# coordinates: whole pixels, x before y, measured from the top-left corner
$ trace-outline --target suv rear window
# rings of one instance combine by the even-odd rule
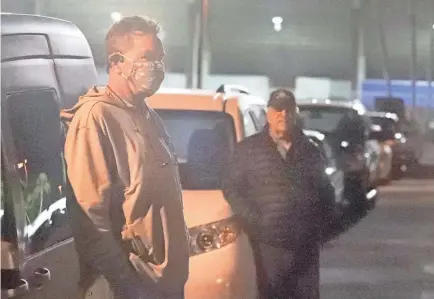
[[[181,182],[183,189],[197,190],[198,189],[220,189],[220,179],[224,165],[229,154],[233,149],[236,142],[235,130],[232,118],[224,112],[217,112],[181,110],[155,110],[163,120],[172,142],[178,159]]]

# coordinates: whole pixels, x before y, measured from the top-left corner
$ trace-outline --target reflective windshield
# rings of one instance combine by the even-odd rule
[[[235,143],[235,130],[232,118],[227,114],[219,112],[186,111],[164,110],[157,110],[157,112],[163,120],[174,146],[177,156],[179,164],[179,170],[183,189],[220,189],[220,175],[227,156],[233,150]]]
[[[303,128],[305,129],[317,131],[324,133],[333,133],[340,127],[346,123],[359,119],[356,112],[352,109],[337,107],[306,106],[299,106],[300,112],[300,116]]]

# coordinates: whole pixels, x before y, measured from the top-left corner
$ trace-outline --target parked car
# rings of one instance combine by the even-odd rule
[[[337,204],[342,204],[344,201],[344,175],[343,171],[339,167],[335,155],[325,135],[317,131],[307,130],[303,130],[304,134],[307,136],[318,146],[326,160],[326,167],[325,172],[329,177],[335,191],[335,199]]]
[[[304,129],[318,131],[325,135],[329,141],[336,156],[339,166],[344,173],[345,187],[345,198],[359,198],[364,201],[357,204],[363,205],[367,204],[373,206],[375,202],[366,202],[363,195],[374,189],[374,184],[370,179],[374,169],[372,155],[373,150],[369,141],[370,121],[366,114],[366,108],[359,102],[336,102],[328,100],[320,100],[315,99],[308,101],[303,101],[298,103],[299,109],[299,120],[300,124]],[[360,192],[359,196],[355,196],[355,192]]]
[[[392,177],[393,156],[393,152],[392,148],[394,143],[395,137],[395,122],[397,119],[396,115],[389,113],[371,111],[367,113],[370,118],[372,122],[372,128],[370,136],[370,139],[378,141],[380,145],[381,149],[379,160],[379,167],[377,171],[378,175],[377,176],[379,183],[386,183],[390,181]]]
[[[184,212],[190,236],[190,275],[186,285],[186,299],[195,299],[256,298],[257,294],[255,265],[252,250],[247,236],[242,230],[220,188],[220,178],[222,174],[222,167],[237,142],[262,130],[265,123],[265,112],[266,102],[246,93],[220,88],[218,92],[191,90],[162,90],[147,100],[148,105],[156,111],[163,120],[173,143],[178,161],[183,192]]]
[[[391,147],[392,153],[392,161],[391,178],[398,179],[404,175],[413,160],[413,149],[408,146],[408,141],[404,133],[400,131],[399,123],[399,119],[396,114],[387,112],[371,112],[371,119],[373,124],[381,126],[381,132],[375,133],[377,139],[382,140],[382,143]]]
[[[369,181],[372,186],[376,186],[379,184],[382,164],[381,165],[382,153],[382,147],[380,143],[376,138],[372,138],[372,132],[381,130],[380,126],[371,125],[368,139],[367,144],[367,151],[366,156],[368,165],[369,173]]]
[[[406,157],[405,157],[408,165],[418,165],[421,158],[423,154],[423,150],[425,142],[426,142],[425,137],[419,125],[416,121],[412,120],[403,119],[399,119],[397,126],[398,132],[404,136],[407,141],[403,146],[403,152],[405,153]]]
[[[63,158],[63,134],[59,116],[60,109],[71,107],[90,86],[96,83],[96,72],[90,47],[81,31],[72,23],[62,20],[38,16],[1,13],[1,20],[1,73],[1,207],[1,249],[2,263],[1,298],[46,299],[51,298],[76,299],[78,295],[79,266],[71,230],[64,191],[66,186]],[[93,298],[106,298],[107,287],[99,292],[94,292]]]

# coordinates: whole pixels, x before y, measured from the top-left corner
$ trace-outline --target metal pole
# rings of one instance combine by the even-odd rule
[[[189,58],[187,69],[187,77],[186,88],[192,88],[196,85],[195,83],[195,79],[197,56],[198,34],[199,22],[198,15],[197,0],[190,0],[188,5],[189,25],[188,31],[189,35],[189,45],[188,49],[190,53]]]
[[[365,51],[364,24],[363,19],[364,21],[363,14],[363,3],[358,10],[358,28],[357,32],[358,36],[358,47],[357,53],[358,51],[357,66],[357,92],[358,98],[360,101],[362,97],[362,93],[363,83],[366,78],[366,60]]]
[[[387,88],[387,95],[390,99],[392,93],[391,90],[391,83],[389,67],[389,61],[387,47],[386,43],[386,39],[383,20],[382,18],[384,14],[384,7],[381,2],[379,0],[379,4],[380,8],[378,10],[377,21],[378,25],[378,29],[380,37],[380,43],[382,60],[383,68],[383,77],[386,82]]]
[[[46,2],[45,0],[34,0],[34,14],[37,15],[44,15],[44,10]]]
[[[410,71],[410,75],[412,82],[412,116],[414,120],[416,116],[415,112],[417,97],[416,93],[417,59],[417,46],[416,41],[417,43],[416,30],[416,20],[415,9],[413,0],[409,0],[408,4],[409,4],[410,17],[411,27],[411,56]]]
[[[364,11],[367,0],[354,0],[352,12],[353,36],[353,57],[355,64],[356,71],[354,74],[353,88],[355,88],[358,99],[361,99],[362,95],[363,82],[366,78],[366,66],[364,26]]]
[[[206,49],[204,48],[207,37],[208,14],[208,10],[209,6],[208,0],[201,0],[200,19],[200,23],[198,53],[197,60],[198,58],[197,65],[197,89],[201,89],[203,85],[203,77],[204,57],[204,52]]]
[[[433,68],[434,48],[434,27],[430,29],[430,38],[428,56],[429,54],[428,65],[427,79],[428,83],[428,106],[430,107],[434,107],[434,103],[432,102],[433,98]]]

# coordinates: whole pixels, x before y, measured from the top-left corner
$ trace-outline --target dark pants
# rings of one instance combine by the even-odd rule
[[[147,283],[141,279],[129,261],[128,254],[129,249],[125,247],[120,239],[120,233],[106,232],[98,231],[90,220],[78,204],[75,199],[68,199],[67,203],[70,216],[72,230],[75,241],[75,245],[80,265],[80,277],[79,286],[82,296],[92,287],[98,277],[103,276],[108,283],[113,293],[114,299],[159,299],[162,297],[157,290],[154,283]],[[119,235],[117,239],[115,235]]]
[[[275,247],[262,243],[252,242],[252,246],[254,251],[257,271],[258,287],[261,299],[319,299],[319,255],[317,249],[312,249],[306,250],[301,254],[296,254],[284,248]]]
[[[112,291],[114,299],[184,299],[184,293],[175,294],[166,294],[162,291],[157,289],[157,285],[149,279],[148,282],[138,275],[127,257],[129,246],[122,246],[122,243],[116,244],[112,242],[121,242],[109,236],[110,232],[106,233],[101,233],[88,240],[89,244],[83,244],[83,238],[78,242],[77,250],[79,254],[80,266],[80,288],[83,295],[91,287],[99,276],[103,276],[109,284]],[[100,236],[106,234],[108,236]]]
[[[118,244],[114,244],[116,241],[109,236],[103,236],[93,236],[92,241],[88,240],[89,244],[85,245],[79,241],[76,248],[79,256],[80,266],[80,288],[83,294],[91,287],[99,276],[103,276],[109,284],[115,299],[145,299],[160,298],[155,291],[155,286],[146,286],[129,262],[127,255]]]

